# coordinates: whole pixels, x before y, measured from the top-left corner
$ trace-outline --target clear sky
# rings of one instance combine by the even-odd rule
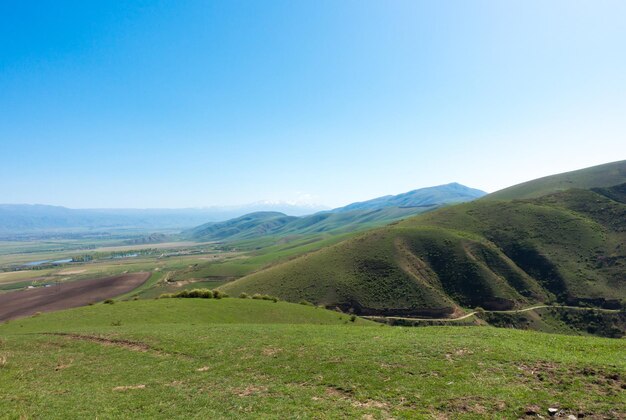
[[[260,200],[308,200],[331,206],[453,181],[490,191],[545,175],[626,158],[626,1],[468,1],[368,0],[254,1],[28,1],[6,0],[0,2],[0,203],[50,203],[72,207],[194,207],[252,202]]]

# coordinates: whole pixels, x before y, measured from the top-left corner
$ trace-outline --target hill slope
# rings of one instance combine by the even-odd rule
[[[484,196],[486,193],[480,190],[467,187],[458,183],[451,183],[443,185],[418,189],[402,194],[385,196],[362,202],[353,203],[349,205],[331,210],[334,212],[344,212],[358,210],[368,210],[385,208],[390,207],[430,207],[470,201]]]
[[[566,190],[572,188],[590,189],[596,187],[606,187],[626,183],[626,160],[611,163],[541,178],[520,184],[490,194],[484,199],[500,199],[502,200],[536,198],[548,194]]]
[[[440,316],[450,315],[464,307],[482,306],[488,309],[508,309],[546,301],[576,304],[583,302],[608,306],[618,306],[616,299],[626,299],[626,204],[616,199],[623,196],[625,185],[593,190],[573,189],[536,199],[509,201],[481,200],[442,209],[369,232],[333,246],[248,276],[226,285],[222,288],[232,294],[244,291],[274,294],[289,300],[307,299],[315,303],[340,307],[364,314]]]
[[[458,327],[394,328],[371,323],[310,306],[239,299],[204,300],[168,299],[97,305],[0,324],[0,412],[7,418],[284,418],[298,416],[304,418],[481,418],[492,412],[503,418],[522,418],[530,410],[547,417],[548,407],[560,407],[562,416],[582,414],[589,418],[618,418],[626,411],[624,340],[561,336],[507,329]]]
[[[201,241],[224,240],[244,240],[273,235],[277,236],[315,234],[328,232],[341,233],[378,226],[410,216],[426,212],[448,204],[470,201],[483,196],[484,192],[454,183],[435,187],[425,188],[394,196],[387,196],[361,203],[356,203],[340,208],[307,216],[291,217],[281,213],[273,212],[254,213],[220,223],[208,223],[197,227],[187,232],[188,236],[195,240]]]

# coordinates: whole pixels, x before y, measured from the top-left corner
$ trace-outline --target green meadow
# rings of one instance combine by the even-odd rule
[[[531,412],[547,415],[548,407],[576,415],[617,417],[626,412],[626,341],[586,337],[575,337],[487,327],[435,327],[413,328],[391,327],[306,305],[247,299],[166,299],[102,304],[12,321],[0,327],[0,410],[5,418],[117,418],[121,417],[268,418],[517,418]]]

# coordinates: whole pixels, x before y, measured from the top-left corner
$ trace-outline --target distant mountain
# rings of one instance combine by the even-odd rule
[[[549,194],[534,198],[510,200],[483,199],[444,208],[363,233],[340,243],[271,267],[224,285],[222,289],[234,296],[242,292],[268,294],[292,301],[308,300],[312,303],[341,308],[363,314],[444,317],[477,307],[498,310],[525,307],[535,304],[549,302],[571,305],[594,305],[617,309],[626,302],[626,183],[623,177],[623,162],[588,169],[549,179],[541,179],[507,189],[517,197],[549,190]],[[577,187],[555,192],[568,180]]]
[[[0,204],[0,235],[19,234],[25,234],[35,232],[55,232],[88,231],[118,229],[183,229],[192,227],[208,221],[221,221],[240,216],[247,213],[261,211],[279,211],[294,215],[312,214],[325,208],[318,206],[260,202],[254,204],[238,206],[180,209],[71,209],[59,206],[14,204]]]
[[[626,182],[626,160],[615,162],[569,172],[553,175],[537,179],[500,190],[488,195],[485,199],[499,199],[501,200],[535,198],[548,194],[575,188],[589,189],[596,187],[604,187],[617,185]]]
[[[301,217],[294,217],[274,212],[257,212],[223,222],[203,224],[185,233],[194,240],[238,240],[251,239],[271,235],[296,235],[320,233],[343,233],[377,226],[437,208],[449,204],[470,201],[485,195],[484,192],[453,183],[445,185],[420,189],[394,196],[386,196],[360,203],[356,203],[336,209]]]
[[[353,203],[344,207],[338,208],[331,211],[333,212],[344,212],[358,210],[365,210],[378,209],[390,207],[431,207],[463,202],[470,201],[486,195],[484,191],[467,187],[458,183],[451,183],[449,184],[418,189],[405,193],[397,195],[389,195],[362,202]]]
[[[275,233],[289,223],[298,219],[297,217],[289,216],[279,212],[256,212],[223,222],[207,223],[195,228],[191,232],[191,236],[196,239],[207,240],[222,240],[228,238],[234,238],[243,239]]]

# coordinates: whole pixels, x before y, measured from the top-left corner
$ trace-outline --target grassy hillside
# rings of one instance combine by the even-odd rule
[[[626,411],[624,340],[572,337],[503,329],[464,327],[399,328],[348,320],[348,316],[303,305],[236,299],[208,300],[172,299],[99,305],[0,324],[0,413],[7,418],[86,418],[172,418],[177,417],[234,418],[477,418],[494,415],[506,418],[522,418],[527,412],[547,416],[550,406],[564,414],[617,418]]]
[[[449,316],[463,308],[510,309],[534,303],[552,301],[573,304],[617,305],[616,299],[626,298],[626,205],[610,198],[611,194],[579,189],[573,189],[536,199],[515,201],[483,200],[446,208],[371,231],[338,244],[253,274],[223,286],[224,290],[232,294],[244,291],[274,294],[289,300],[306,299],[318,304],[351,308],[360,314]],[[624,186],[617,186],[606,191],[619,191]]]
[[[391,207],[431,207],[470,201],[486,195],[484,191],[470,188],[457,183],[451,183],[449,184],[418,189],[402,194],[385,196],[362,202],[353,203],[344,207],[339,208],[332,210],[333,213],[359,210],[370,210]]]
[[[566,190],[571,188],[590,189],[596,187],[605,187],[626,183],[626,160],[624,160],[579,170],[545,177],[517,185],[490,194],[484,199],[498,199],[502,200],[536,198],[548,194]]]

